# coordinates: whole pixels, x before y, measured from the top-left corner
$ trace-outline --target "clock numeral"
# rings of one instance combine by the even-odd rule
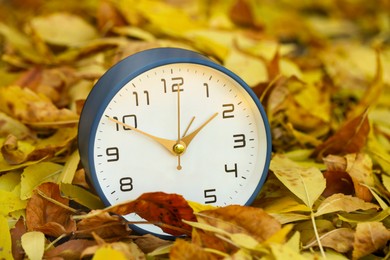
[[[209,98],[209,87],[207,83],[202,84],[205,86],[206,90],[206,97]]]
[[[133,188],[133,179],[130,177],[124,177],[119,180],[120,186],[120,190],[123,192],[127,192],[132,190]]]
[[[107,162],[111,162],[118,161],[119,159],[119,149],[116,147],[110,147],[106,149],[106,153],[107,157],[108,157]]]
[[[185,90],[180,87],[184,84],[184,79],[181,77],[175,77],[171,78],[172,83],[171,86],[171,92],[183,91]],[[167,93],[167,81],[166,79],[162,79],[160,80],[164,83],[163,84],[164,93]]]
[[[205,204],[216,203],[217,201],[217,197],[215,193],[216,191],[216,189],[206,189],[205,191],[204,189]]]
[[[137,106],[139,106],[139,103],[138,92],[134,91],[133,94],[135,98],[136,107]],[[146,105],[149,105],[150,104],[149,99],[149,92],[145,90],[143,93],[145,94],[146,98]]]
[[[234,115],[232,113],[234,110],[234,105],[232,104],[223,104],[222,106],[227,108],[223,111],[222,115],[224,119],[229,118],[234,118]]]
[[[238,143],[232,147],[234,148],[241,148],[246,146],[246,142],[245,135],[243,134],[235,134],[234,136],[233,134],[234,142],[234,143]]]
[[[228,173],[234,173],[234,175],[237,179],[238,175],[237,164],[236,162],[234,165],[234,168],[232,169],[228,169],[228,167],[225,163],[225,172]]]
[[[122,118],[122,122],[125,124],[133,126],[136,128],[137,128],[137,119],[136,115],[132,114],[130,115],[124,115]],[[116,131],[118,131],[122,128],[124,130],[131,130],[131,129],[124,126],[120,126],[117,122],[116,124]],[[119,120],[118,117],[114,117],[116,116],[112,117],[116,120]]]

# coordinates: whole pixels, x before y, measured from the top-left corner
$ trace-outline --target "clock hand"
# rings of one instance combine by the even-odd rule
[[[180,119],[180,93],[181,91],[180,86],[179,84],[177,91],[178,95],[177,93],[177,142],[173,148],[176,153],[177,151],[177,157],[178,161],[177,170],[181,170],[182,169],[181,162],[181,155],[185,150],[185,146],[182,146],[181,142],[181,138]]]
[[[177,152],[175,152],[175,146],[177,145],[177,141],[166,139],[154,136],[127,124],[124,123],[106,115],[107,118],[112,121],[123,126],[139,133],[148,137],[162,145],[165,148],[171,153],[176,156],[177,154]]]
[[[207,120],[204,123],[191,133],[185,136],[181,139],[181,142],[185,144],[186,147],[188,147],[190,143],[193,139],[200,131],[204,127],[213,119],[218,115],[218,112],[216,112]]]

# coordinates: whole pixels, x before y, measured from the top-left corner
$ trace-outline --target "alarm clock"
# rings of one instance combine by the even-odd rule
[[[197,52],[176,48],[153,48],[131,55],[110,68],[97,82],[87,98],[80,116],[78,142],[81,162],[98,195],[107,206],[134,199],[144,193],[157,191],[180,194],[187,200],[217,206],[224,206],[233,204],[248,205],[252,203],[262,186],[267,176],[271,153],[271,137],[269,124],[264,110],[258,98],[247,84],[233,72]],[[135,231],[169,237],[158,226],[145,224],[132,225]],[[137,222],[143,220],[136,213],[124,216],[129,222]]]

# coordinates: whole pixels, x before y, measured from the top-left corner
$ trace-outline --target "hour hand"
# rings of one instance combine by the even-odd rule
[[[218,115],[218,112],[216,112],[207,120],[200,126],[195,130],[189,134],[180,139],[182,140],[181,141],[188,147],[190,143],[193,139],[203,128],[204,127],[212,120]]]
[[[116,123],[132,130],[138,133],[148,137],[160,144],[170,152],[171,154],[176,155],[178,154],[173,150],[173,148],[177,142],[173,140],[166,139],[154,136],[130,125],[129,125],[117,120],[116,119],[106,115],[107,118],[112,121]]]

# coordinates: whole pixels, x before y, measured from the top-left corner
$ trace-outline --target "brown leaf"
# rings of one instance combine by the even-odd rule
[[[12,165],[19,164],[25,161],[27,157],[27,154],[23,151],[22,151],[18,145],[18,141],[16,137],[11,134],[9,135],[8,135],[3,144],[1,147],[1,152],[3,156],[3,157],[7,162],[7,163]]]
[[[173,242],[159,238],[155,236],[150,234],[146,234],[146,235],[134,237],[134,243],[136,243],[141,250],[145,253],[147,253],[151,252],[160,247],[169,245],[169,244],[173,243]]]
[[[359,153],[360,154],[349,154],[345,156],[347,162],[347,166],[346,171],[351,177],[354,185],[356,196],[366,201],[372,201],[373,196],[368,188],[363,185],[367,185],[373,187],[375,184],[374,176],[372,170],[372,161],[368,155]]]
[[[199,246],[184,240],[180,239],[176,240],[173,246],[170,251],[169,258],[172,260],[192,259],[196,259],[209,260],[218,259],[215,255],[205,251],[204,249]]]
[[[210,248],[223,252],[230,254],[235,252],[236,250],[237,252],[237,247],[236,247],[217,237],[213,234],[200,229],[193,229],[192,236],[192,243],[204,248]]]
[[[20,260],[24,259],[25,254],[23,249],[21,245],[21,238],[24,233],[26,233],[26,229],[24,221],[21,217],[17,222],[16,221],[15,227],[10,230],[12,242],[12,253],[14,260]]]
[[[173,194],[169,194],[161,192],[152,192],[150,193],[145,193],[135,200],[122,203],[105,209],[106,212],[110,212],[122,215],[126,215],[130,213],[135,213],[147,220],[160,226],[163,231],[172,235],[178,236],[186,233],[190,234],[192,227],[182,222],[182,219],[191,221],[195,221],[195,217],[192,209],[181,195]]]
[[[103,1],[99,1],[99,4],[97,10],[97,28],[102,32],[106,32],[113,28],[113,27],[122,26],[126,25],[126,22],[124,18],[120,13],[115,7],[112,2],[105,0]]]
[[[322,246],[334,249],[336,251],[342,253],[346,253],[350,251],[353,247],[354,236],[354,232],[352,229],[346,228],[339,228],[330,231],[320,236],[320,239]],[[319,244],[317,240],[313,240],[312,242],[305,246],[305,248],[308,248]]]
[[[354,194],[354,189],[353,182],[350,176],[346,171],[346,163],[347,163],[345,158],[340,156],[329,155],[323,159],[323,160],[327,168],[327,170],[323,173],[326,180],[326,187],[322,195],[323,196],[328,197],[334,194],[341,193],[346,195],[350,195]]]
[[[369,254],[374,252],[380,249],[385,246],[390,239],[390,231],[380,222],[362,222],[357,224],[353,246],[353,251],[352,255],[353,259],[358,259]]]
[[[96,245],[96,242],[90,240],[80,239],[75,239],[63,243],[56,247],[45,252],[45,256],[44,254],[45,259],[66,259],[73,260],[80,259],[82,251],[89,247]]]
[[[224,207],[200,212],[197,216],[198,222],[209,224],[232,233],[244,233],[249,235],[256,239],[260,242],[264,241],[273,235],[273,234],[281,229],[281,224],[275,219],[260,208],[245,206],[232,205]]]
[[[352,119],[344,124],[334,135],[329,138],[323,143],[321,145],[317,146],[312,155],[318,159],[319,159],[330,154],[337,155],[344,155],[350,153],[359,153],[366,143],[370,129],[368,118],[368,114],[366,110],[364,113]]]
[[[71,218],[71,213],[69,210],[50,201],[38,194],[37,189],[48,197],[68,207],[69,200],[61,197],[59,186],[54,183],[42,183],[35,191],[28,203],[26,209],[26,219],[27,229],[30,231],[36,230],[37,231],[41,231],[47,235],[57,237],[63,234],[75,231],[76,227],[75,222]]]
[[[93,232],[100,237],[104,239],[111,238],[119,238],[128,235],[130,231],[127,223],[125,223],[121,217],[109,215],[108,213],[104,213],[90,218],[84,219],[77,223],[77,230],[74,234],[79,238],[90,238],[92,232]]]
[[[253,17],[253,11],[248,1],[244,0],[239,0],[235,2],[230,11],[230,17],[232,21],[239,25],[244,26],[253,26],[255,25],[255,21]]]

